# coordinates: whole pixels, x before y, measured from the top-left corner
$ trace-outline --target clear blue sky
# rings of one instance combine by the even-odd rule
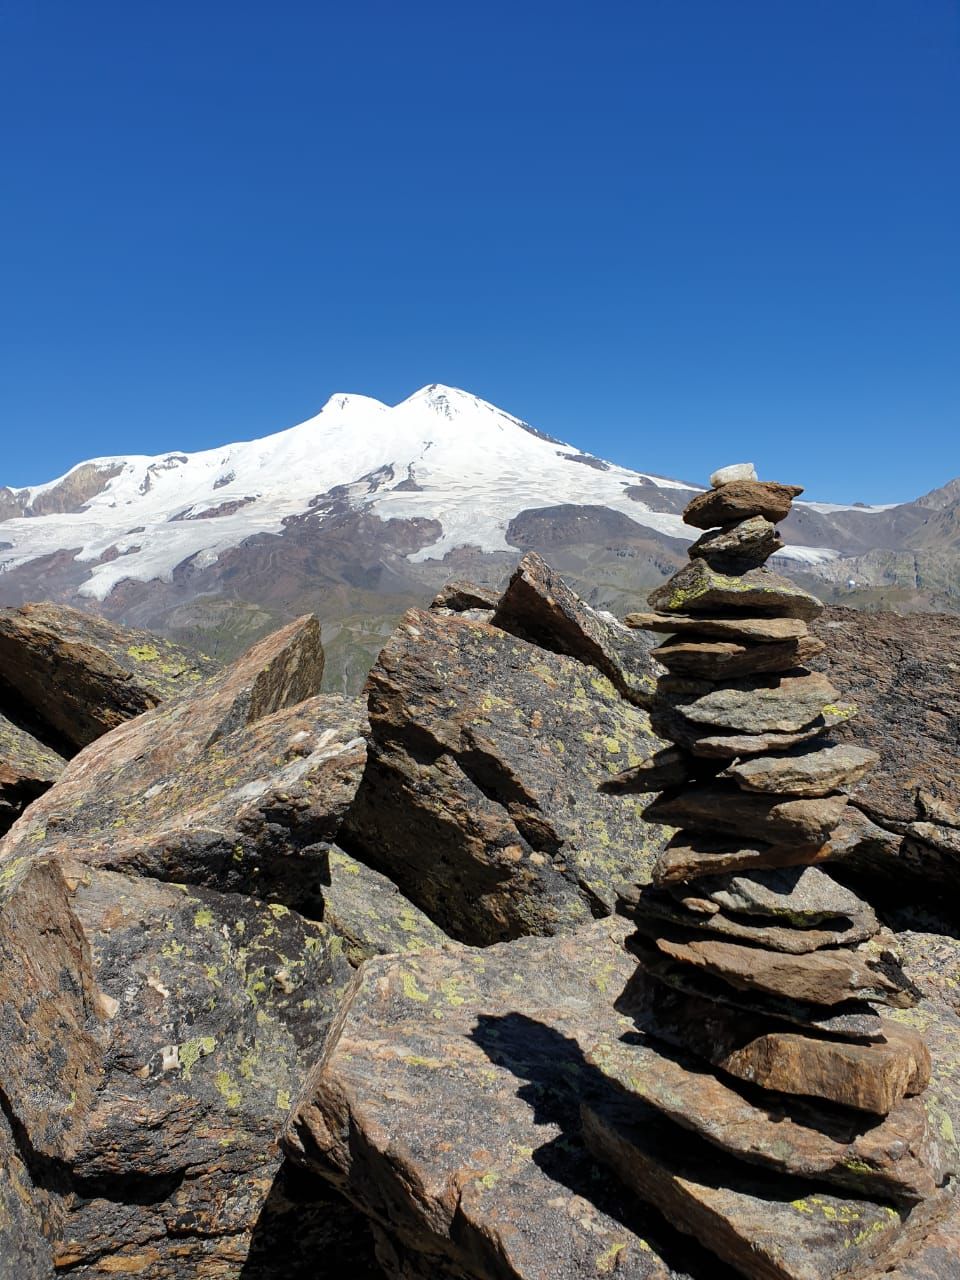
[[[280,429],[314,413],[334,390],[359,391],[394,403],[428,381],[460,385],[577,444],[626,464],[697,480],[718,463],[753,458],[768,476],[805,482],[812,497],[904,501],[960,473],[960,9],[954,0],[490,0],[349,0],[0,0],[0,484],[36,483],[91,455],[199,448]]]

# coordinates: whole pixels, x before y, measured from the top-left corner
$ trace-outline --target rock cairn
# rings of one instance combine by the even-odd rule
[[[758,480],[751,464],[721,469],[685,509],[684,522],[704,531],[690,548],[689,563],[648,597],[654,612],[630,615],[628,624],[668,635],[653,654],[668,671],[659,681],[652,724],[671,744],[644,765],[649,790],[662,792],[646,809],[646,818],[678,829],[656,864],[651,884],[626,896],[623,907],[637,927],[628,944],[640,967],[617,1006],[636,1020],[636,1037],[596,1046],[593,1062],[649,1115],[631,1124],[628,1111],[587,1102],[583,1117],[588,1142],[640,1195],[743,1274],[763,1280],[827,1280],[840,1275],[864,1277],[905,1247],[908,1223],[918,1224],[946,1178],[938,1137],[919,1097],[931,1078],[929,1053],[905,1014],[917,997],[895,960],[894,942],[866,903],[819,868],[835,851],[850,786],[872,770],[877,753],[825,738],[831,727],[855,714],[826,678],[803,665],[825,646],[806,627],[823,609],[817,598],[763,565],[784,544],[777,529],[801,488]]]

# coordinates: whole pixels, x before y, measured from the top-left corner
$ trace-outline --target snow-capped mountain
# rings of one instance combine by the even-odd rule
[[[356,592],[419,597],[465,566],[478,578],[498,578],[528,546],[540,550],[576,579],[594,578],[593,593],[610,597],[649,585],[676,563],[694,532],[679,517],[695,486],[614,465],[552,437],[467,392],[432,384],[392,407],[363,395],[334,395],[314,418],[271,436],[197,452],[96,458],[45,484],[0,491],[0,602],[49,596],[70,599],[132,621],[159,624],[190,601],[224,598],[282,613],[305,604],[323,613],[347,608],[363,613]],[[782,567],[847,582],[850,556],[903,546],[904,531],[945,517],[933,494],[921,503],[892,508],[799,503],[784,531],[790,544],[779,557]],[[708,459],[705,470],[730,459]]]

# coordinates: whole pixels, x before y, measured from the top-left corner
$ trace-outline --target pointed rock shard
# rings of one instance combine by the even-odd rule
[[[793,499],[803,492],[802,486],[738,479],[699,494],[690,501],[682,515],[685,523],[704,530],[726,525],[760,515],[774,524],[782,520],[789,514]]]
[[[743,792],[734,783],[722,782],[691,783],[675,793],[661,795],[643,810],[646,821],[707,833],[726,833],[768,843],[822,844],[843,818],[848,798],[844,795],[812,799],[797,799]]]
[[[50,788],[66,767],[66,760],[16,723],[0,713],[0,836],[8,829],[27,805]]]
[[[738,575],[722,574],[713,569],[702,558],[690,562],[648,596],[648,602],[653,609],[666,613],[742,611],[748,614],[763,614],[807,620],[817,618],[824,607],[819,600],[788,579],[767,569],[753,569]]]
[[[602,615],[583,602],[535,552],[524,556],[501,597],[491,621],[492,625],[549,651],[568,655],[602,672],[625,698],[638,705],[647,706],[655,693],[655,679],[648,646],[610,615]]]
[[[880,758],[878,752],[847,744],[818,749],[796,750],[781,756],[764,756],[733,762],[722,776],[734,779],[743,790],[803,797],[824,796],[842,787],[849,787],[862,778],[876,765]]]
[[[452,613],[460,613],[478,611],[494,611],[499,603],[500,595],[497,591],[465,580],[453,579],[446,583],[430,604],[430,609],[448,611]]]

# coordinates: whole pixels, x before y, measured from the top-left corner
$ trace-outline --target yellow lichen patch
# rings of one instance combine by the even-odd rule
[[[628,1242],[624,1241],[613,1242],[610,1247],[597,1257],[595,1267],[598,1275],[608,1275],[617,1268],[619,1256],[628,1248]]]
[[[127,650],[128,656],[139,662],[151,662],[158,661],[161,656],[159,650],[153,644],[146,644],[142,645],[131,645]]]
[[[214,1078],[214,1084],[229,1108],[238,1109],[242,1101],[242,1093],[238,1085],[233,1081],[228,1073],[222,1070],[218,1072]]]
[[[211,926],[214,922],[214,918],[212,912],[206,908],[200,908],[195,913],[193,922],[195,928],[202,928]]]
[[[199,1058],[211,1055],[216,1049],[216,1039],[211,1036],[202,1036],[197,1038],[186,1041],[179,1046],[179,1061],[184,1079],[190,1079],[192,1070]]]
[[[425,1003],[429,1001],[429,996],[419,988],[412,973],[408,971],[404,971],[401,976],[402,987],[404,996],[408,999],[421,1003]]]

